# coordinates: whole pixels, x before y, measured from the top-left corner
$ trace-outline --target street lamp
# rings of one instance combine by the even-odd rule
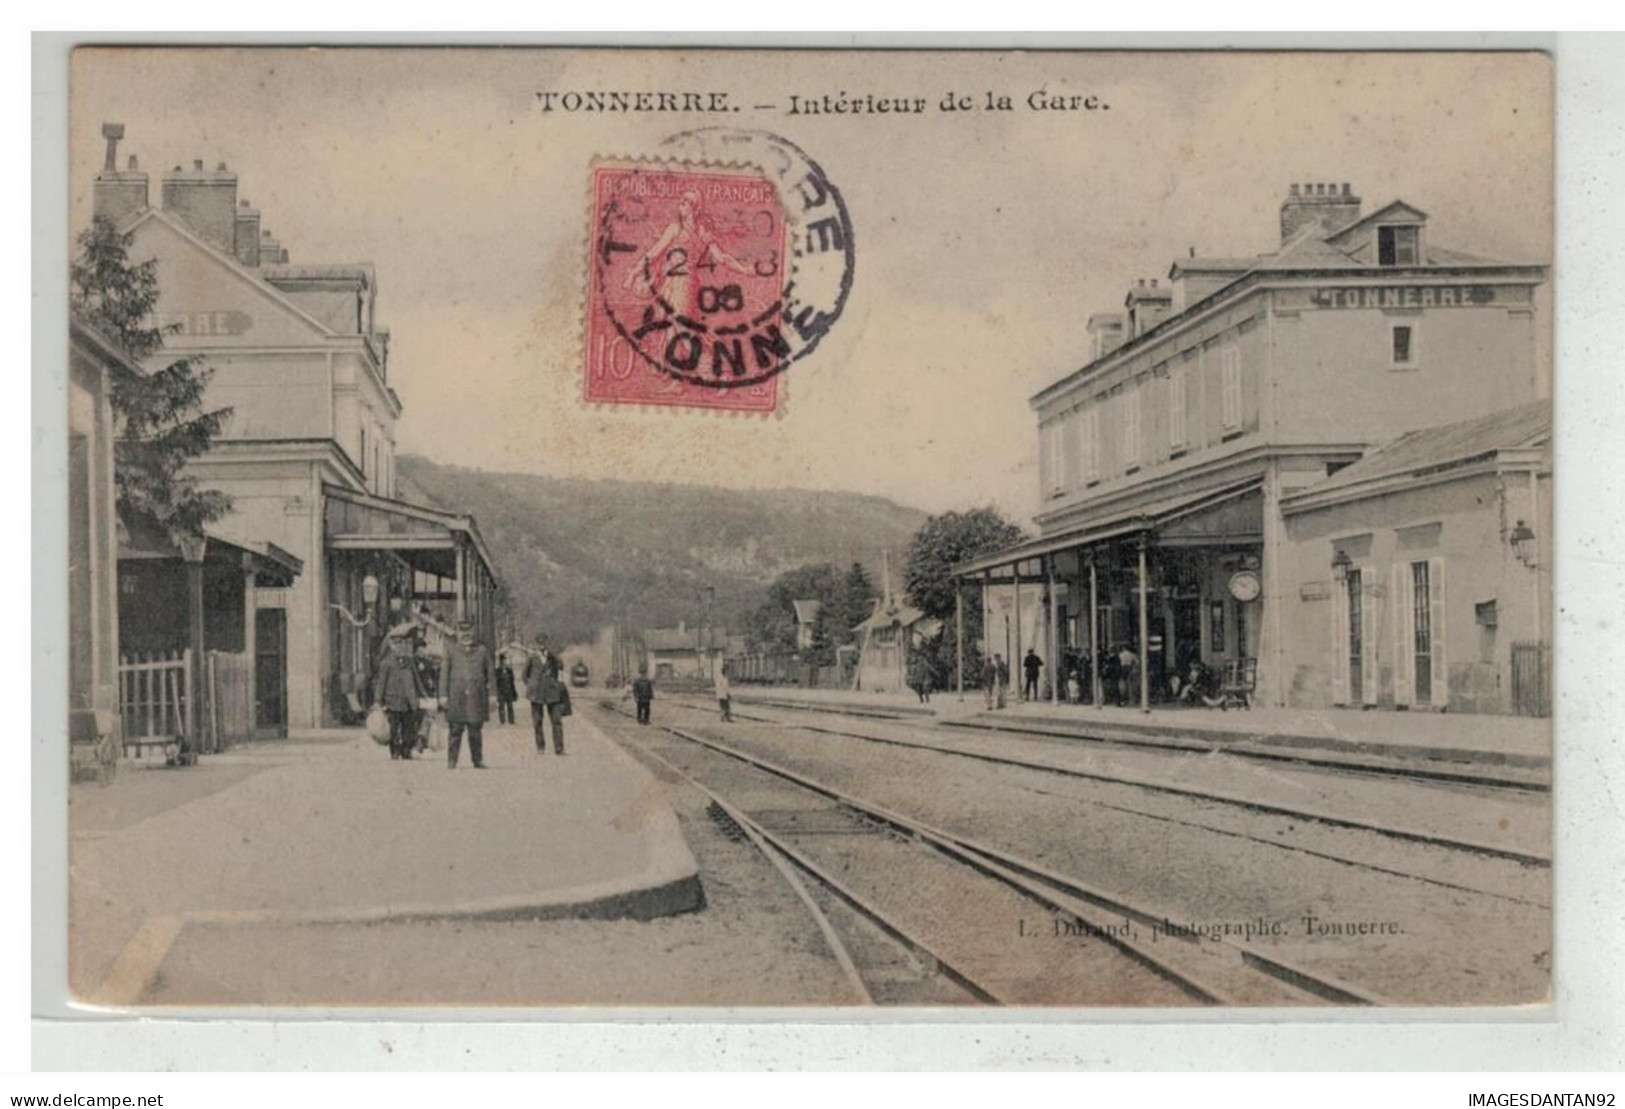
[[[1536,535],[1523,519],[1519,519],[1509,537],[1509,541],[1518,560],[1528,568],[1535,568],[1537,558]]]
[[[1335,551],[1331,566],[1334,580],[1340,583],[1347,582],[1349,572],[1353,565],[1353,561],[1347,552],[1338,547]]]
[[[364,616],[359,618],[352,614],[345,605],[336,602],[330,603],[330,607],[338,610],[351,625],[358,628],[367,626],[372,623],[380,590],[380,582],[370,571],[363,579],[361,586],[364,605]],[[397,598],[391,597],[391,610],[398,609]]]

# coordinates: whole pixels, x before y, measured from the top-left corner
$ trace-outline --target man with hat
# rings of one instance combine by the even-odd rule
[[[413,656],[415,645],[415,626],[408,624],[390,630],[387,652],[380,660],[373,683],[373,703],[385,710],[390,726],[390,755],[392,759],[410,759],[415,736],[419,700],[425,695]]]
[[[537,753],[542,755],[546,750],[546,734],[544,728],[544,719],[550,720],[555,754],[564,755],[564,738],[562,718],[568,711],[568,689],[560,677],[563,662],[549,651],[545,635],[538,634],[535,640],[536,649],[528,654],[523,673],[527,697],[530,702],[534,736]]]
[[[448,769],[455,769],[458,763],[463,733],[467,730],[471,757],[476,769],[484,769],[482,739],[483,724],[488,720],[490,695],[495,683],[494,667],[490,653],[486,646],[475,641],[473,623],[467,619],[458,622],[455,642],[446,644],[439,672],[439,704],[446,711],[450,734],[447,749]]]

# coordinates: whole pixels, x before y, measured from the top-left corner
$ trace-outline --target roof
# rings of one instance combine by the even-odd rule
[[[413,518],[446,528],[450,531],[461,531],[467,534],[477,553],[494,581],[499,579],[495,564],[472,516],[457,514],[440,509],[386,497],[329,483],[322,483],[325,497],[397,515]]]
[[[303,560],[273,543],[244,539],[217,525],[205,525],[202,530],[208,541],[205,558],[218,557],[222,551],[249,556],[254,570],[290,583],[304,568]],[[182,560],[182,553],[177,541],[163,529],[144,520],[138,520],[132,524],[120,518],[118,529],[118,558],[129,560]]]
[[[874,609],[869,617],[857,625],[855,630],[890,626],[895,623],[905,627],[911,627],[926,617],[921,610],[905,603],[901,604],[895,602],[888,607],[884,598],[877,598],[874,603]]]
[[[706,629],[699,627],[661,628],[643,629],[642,636],[645,649],[650,652],[665,651],[696,651],[706,649]],[[726,650],[728,637],[725,628],[716,627],[709,629],[710,650]]]
[[[1169,277],[1175,277],[1181,273],[1241,273],[1253,267],[1257,260],[1256,255],[1246,257],[1190,257],[1176,261],[1171,268]]]
[[[299,306],[283,292],[261,278],[258,272],[245,266],[233,255],[229,255],[203,239],[182,219],[162,209],[149,207],[138,212],[118,228],[123,233],[132,233],[145,222],[154,221],[161,223],[186,240],[222,268],[232,273],[260,295],[270,300],[280,308],[315,329],[322,336],[335,337],[337,333]]]
[[[1393,477],[1420,476],[1447,471],[1485,460],[1503,452],[1547,446],[1550,441],[1552,421],[1549,401],[1541,400],[1475,418],[1416,430],[1372,450],[1365,457],[1288,499],[1308,499]]]
[[[357,282],[369,287],[375,285],[374,266],[365,263],[307,264],[273,263],[260,266],[259,273],[266,281],[334,281]]]
[[[1252,476],[1241,481],[1214,489],[1172,496],[1150,503],[1105,513],[1094,519],[1054,534],[1027,541],[955,566],[951,570],[955,577],[964,577],[1015,565],[1033,558],[1079,548],[1142,531],[1151,530],[1196,513],[1216,508],[1238,498],[1258,492],[1263,478]]]
[[[146,376],[146,371],[127,354],[120,345],[96,325],[79,314],[70,311],[70,341],[96,354],[104,365],[116,364],[125,371],[140,377]]]
[[[815,622],[822,608],[821,603],[815,600],[794,600],[792,604],[795,612],[797,623],[802,624],[811,624]]]

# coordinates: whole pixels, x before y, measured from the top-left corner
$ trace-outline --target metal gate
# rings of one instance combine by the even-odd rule
[[[1523,716],[1545,717],[1551,714],[1551,686],[1550,677],[1551,647],[1547,642],[1525,642],[1512,645],[1512,696],[1514,713]]]

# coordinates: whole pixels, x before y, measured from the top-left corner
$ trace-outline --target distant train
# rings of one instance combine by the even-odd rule
[[[588,665],[583,661],[578,660],[571,666],[569,674],[569,682],[572,687],[583,688],[589,684],[590,672]]]

